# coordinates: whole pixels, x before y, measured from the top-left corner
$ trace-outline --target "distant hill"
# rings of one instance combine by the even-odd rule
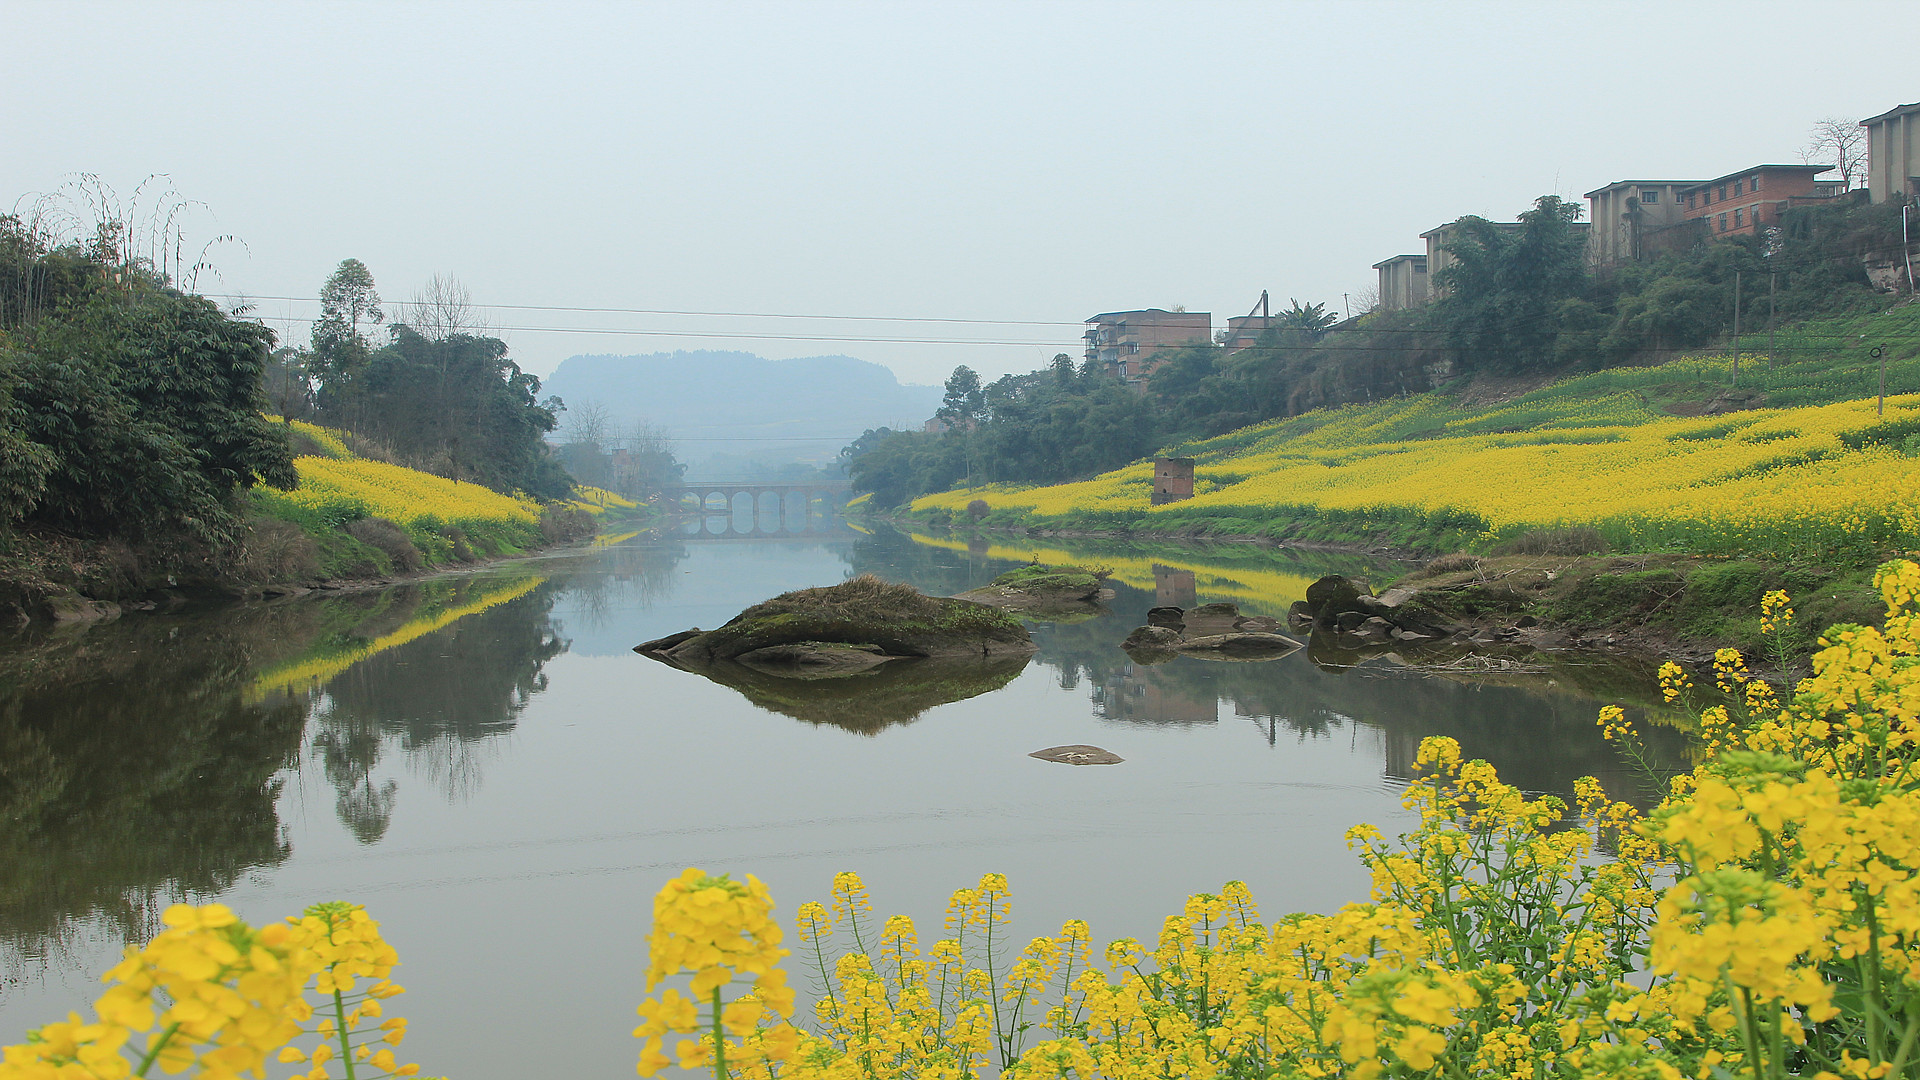
[[[679,458],[690,463],[690,476],[703,474],[702,462],[719,454],[730,460],[748,456],[764,462],[799,461],[823,464],[869,427],[918,426],[938,408],[943,392],[940,387],[901,384],[885,366],[845,356],[824,356],[774,360],[743,352],[702,350],[627,356],[585,354],[565,359],[545,382],[541,393],[557,395],[571,407],[595,401],[609,411],[615,435],[626,433],[641,418],[666,429],[675,441]]]

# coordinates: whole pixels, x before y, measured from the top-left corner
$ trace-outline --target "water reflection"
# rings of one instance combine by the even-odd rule
[[[337,817],[361,843],[375,843],[388,831],[400,791],[396,780],[375,781],[374,770],[388,750],[399,749],[411,772],[451,801],[469,797],[480,783],[482,745],[507,731],[546,681],[541,668],[567,646],[547,618],[555,586],[527,573],[435,581],[370,592],[139,618],[17,640],[0,660],[0,892],[0,938],[15,961],[55,954],[86,925],[125,941],[151,936],[166,903],[220,893],[251,869],[277,866],[293,849],[277,803],[290,769],[315,760],[337,793]]]
[[[869,670],[830,679],[805,679],[774,674],[731,661],[716,661],[693,672],[739,692],[756,707],[817,725],[828,725],[870,736],[894,725],[908,724],[935,706],[969,699],[1005,687],[1028,665],[1029,656],[987,658],[914,658],[891,661]]]
[[[266,640],[285,621],[278,612],[257,609],[220,619],[135,619],[77,634],[53,634],[17,643],[0,664],[0,869],[0,941],[12,958],[57,956],[86,923],[124,940],[151,935],[163,906],[182,894],[219,892],[251,868],[277,866],[291,851],[275,810],[281,772],[298,754],[305,713],[295,702],[258,702],[247,692]]]
[[[567,646],[546,617],[553,603],[555,587],[536,578],[530,587],[509,586],[490,595],[483,585],[469,588],[482,596],[453,607],[467,612],[433,634],[379,651],[311,689],[311,757],[319,761],[336,792],[337,816],[363,845],[376,842],[386,834],[397,802],[398,782],[392,779],[376,784],[374,774],[388,748],[398,748],[411,771],[450,802],[468,799],[480,786],[488,741],[511,731],[534,695],[547,688],[544,665]],[[437,622],[442,616],[431,615],[415,621]]]
[[[1622,797],[1646,799],[1645,778],[1629,770],[1595,731],[1596,700],[1621,703],[1646,736],[1650,754],[1662,767],[1686,767],[1687,738],[1658,700],[1653,665],[1644,660],[1604,659],[1578,654],[1538,654],[1512,671],[1463,669],[1457,648],[1402,655],[1341,650],[1328,635],[1315,634],[1301,653],[1272,662],[1233,664],[1183,657],[1152,665],[1136,663],[1116,645],[1154,606],[1233,601],[1247,612],[1280,615],[1321,575],[1336,572],[1362,578],[1399,576],[1406,568],[1382,559],[1235,545],[1168,551],[1164,546],[1051,539],[1027,544],[889,533],[865,539],[854,548],[852,565],[908,569],[922,589],[956,592],[981,585],[1016,559],[1113,567],[1111,617],[1084,623],[1035,623],[1036,663],[1054,668],[1063,690],[1085,684],[1096,715],[1112,724],[1215,725],[1224,713],[1252,723],[1268,746],[1279,747],[1281,733],[1316,739],[1361,727],[1380,731],[1386,778],[1408,781],[1420,739],[1433,734],[1456,737],[1468,757],[1486,758],[1507,779],[1527,790],[1571,796],[1577,778],[1593,775]]]
[[[1275,662],[1135,664],[1118,645],[1153,605],[1232,601],[1249,613],[1279,615],[1320,574],[1397,574],[1378,560],[1251,548],[912,537],[888,530],[765,539],[680,534],[678,524],[659,534],[419,584],[184,614],[146,616],[0,648],[0,934],[18,966],[76,946],[74,988],[5,990],[0,1016],[15,1032],[81,1003],[115,940],[145,937],[167,901],[218,896],[269,917],[336,894],[377,904],[398,926],[432,927],[408,960],[419,979],[443,979],[444,1032],[553,1011],[574,1018],[630,990],[634,943],[608,947],[606,935],[667,872],[711,862],[786,880],[803,897],[849,866],[942,890],[986,869],[1019,874],[1036,911],[1104,918],[1102,934],[1151,934],[1173,891],[1211,887],[1233,875],[1274,890],[1276,908],[1337,905],[1365,894],[1339,833],[1360,819],[1390,824],[1420,738],[1447,733],[1525,789],[1565,793],[1585,773],[1626,794],[1635,786],[1593,728],[1597,697],[1653,712],[1651,671],[1558,658],[1506,672],[1338,653],[1326,641]],[[630,653],[633,644],[693,625],[714,626],[768,595],[872,572],[940,596],[966,592],[1033,558],[1111,566],[1109,616],[1031,624],[1038,653],[994,664],[899,663],[819,684],[740,669],[707,680]],[[470,948],[513,918],[593,941],[546,949],[568,968],[516,998],[480,976]],[[1077,770],[1025,757],[1040,745],[1104,744],[1128,760],[1112,770]],[[463,1062],[452,1038],[421,1053],[435,1068],[504,1071],[502,1062]],[[1684,762],[1683,736],[1650,724],[1649,743],[1663,761]],[[569,1058],[567,1071],[595,1075],[621,1063]]]

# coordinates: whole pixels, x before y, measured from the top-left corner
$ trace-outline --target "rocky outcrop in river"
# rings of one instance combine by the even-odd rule
[[[1240,616],[1236,605],[1229,603],[1210,603],[1188,610],[1167,606],[1149,609],[1149,625],[1134,629],[1122,645],[1137,662],[1157,663],[1181,654],[1216,660],[1266,660],[1280,657],[1302,648],[1302,643],[1279,633],[1280,622],[1267,616]]]
[[[696,628],[636,646],[635,651],[692,670],[724,660],[801,677],[828,677],[856,672],[899,658],[935,658],[1024,656],[1036,651],[1030,635],[1018,618],[994,607],[962,599],[928,597],[905,585],[888,583],[870,574],[837,585],[791,591],[749,608],[719,628],[708,632]]]

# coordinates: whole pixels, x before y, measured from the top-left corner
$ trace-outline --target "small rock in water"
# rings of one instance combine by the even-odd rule
[[[1122,763],[1124,759],[1100,747],[1083,744],[1073,744],[1053,747],[1033,752],[1028,756],[1048,761],[1078,765],[1111,764]]]

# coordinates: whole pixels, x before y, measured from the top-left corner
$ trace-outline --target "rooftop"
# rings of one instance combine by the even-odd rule
[[[1175,312],[1155,308],[1120,311],[1097,314],[1084,320],[1089,323],[1127,316],[1151,315],[1156,316],[1183,316],[1210,317],[1211,312]]]
[[[1813,165],[1761,164],[1744,168],[1710,180],[1693,183],[1691,188],[1700,188],[1742,178],[1749,174],[1765,170],[1802,172],[1813,175],[1834,169],[1835,165]]]
[[[1424,259],[1428,256],[1424,253],[1417,254],[1397,255],[1378,263],[1373,264],[1372,268],[1379,269],[1403,260],[1414,259]]]
[[[1704,182],[1697,179],[1673,180],[1657,180],[1641,179],[1616,181],[1587,193],[1582,197],[1590,199],[1609,190],[1625,186],[1677,186],[1681,187],[1700,184]]]
[[[1901,115],[1920,111],[1920,102],[1917,102],[1898,106],[1889,111],[1867,119],[1860,122],[1863,127]]]

